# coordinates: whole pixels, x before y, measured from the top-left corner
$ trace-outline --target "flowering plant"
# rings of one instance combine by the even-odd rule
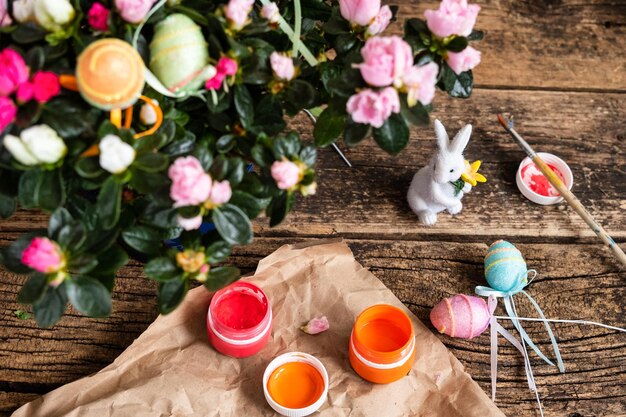
[[[395,155],[409,143],[409,126],[427,124],[436,87],[455,97],[468,98],[472,90],[472,69],[480,62],[480,53],[467,44],[483,35],[473,29],[479,9],[465,0],[442,0],[439,9],[426,11],[426,20],[410,19],[404,23],[404,36],[384,35],[398,8],[381,4],[380,0],[309,0],[297,1],[239,0],[0,0],[0,132],[0,216],[8,218],[17,207],[41,209],[51,213],[47,230],[20,238],[2,252],[2,263],[13,272],[30,274],[18,297],[21,302],[32,305],[35,318],[42,327],[51,326],[60,319],[68,302],[85,315],[99,317],[110,314],[114,273],[132,257],[145,261],[145,275],[159,283],[158,302],[160,311],[167,314],[181,302],[193,280],[214,291],[238,278],[238,269],[224,265],[234,245],[247,245],[253,238],[251,222],[264,211],[273,226],[281,222],[293,206],[297,195],[314,195],[316,147],[328,146],[341,138],[351,147],[371,136],[382,149]],[[315,144],[303,143],[298,133],[286,131],[286,119],[305,109],[318,116],[313,129]],[[184,251],[163,243],[177,237]]]

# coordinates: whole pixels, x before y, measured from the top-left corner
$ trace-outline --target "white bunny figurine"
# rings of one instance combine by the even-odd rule
[[[467,182],[461,191],[457,192],[451,182],[458,181],[465,170],[465,161],[463,152],[469,141],[473,127],[469,124],[462,128],[450,143],[444,125],[438,120],[434,120],[434,125],[439,151],[431,160],[429,164],[418,171],[414,176],[407,194],[408,202],[411,208],[417,215],[421,223],[428,226],[434,225],[437,220],[437,213],[446,210],[452,215],[460,213],[463,207],[461,201],[464,194],[472,189]]]

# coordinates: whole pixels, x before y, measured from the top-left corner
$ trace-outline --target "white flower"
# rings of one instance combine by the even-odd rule
[[[36,125],[22,131],[20,138],[12,135],[7,135],[3,140],[4,145],[16,160],[25,165],[37,165],[42,163],[53,164],[57,162],[65,156],[67,152],[67,148],[63,140],[54,129],[46,125]]]
[[[56,32],[62,30],[64,26],[72,21],[75,16],[75,12],[69,0],[37,0],[34,6],[35,16],[38,23],[47,30],[51,32]]]
[[[280,15],[279,10],[279,9],[276,3],[272,2],[263,6],[261,13],[261,16],[266,19],[271,23],[277,23],[279,20]]]
[[[130,145],[121,140],[121,138],[115,135],[109,134],[102,138],[99,144],[100,155],[99,162],[103,169],[113,174],[118,174],[123,172],[132,164],[135,159],[136,153],[135,149]]]
[[[153,107],[146,103],[141,106],[140,112],[140,120],[143,124],[147,126],[154,125],[157,120],[157,115]],[[153,102],[158,105],[158,101],[153,99]]]
[[[35,4],[37,0],[15,0],[12,6],[13,16],[17,21],[21,23],[25,23],[29,21],[35,21],[34,8]]]

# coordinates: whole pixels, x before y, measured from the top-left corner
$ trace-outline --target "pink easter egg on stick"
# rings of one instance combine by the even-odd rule
[[[430,319],[434,327],[441,333],[454,337],[469,339],[476,337],[483,333],[488,326],[491,316],[487,304],[483,298],[460,294],[449,298],[444,299],[440,302],[431,310]]]

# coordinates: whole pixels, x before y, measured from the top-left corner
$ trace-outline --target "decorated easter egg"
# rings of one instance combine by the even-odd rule
[[[484,261],[485,275],[487,281],[490,287],[498,291],[507,292],[521,287],[526,281],[528,272],[525,260],[519,250],[512,244],[504,240],[500,240],[493,243],[490,247]]]
[[[174,92],[184,87],[189,90],[199,88],[206,81],[202,77],[198,78],[208,64],[209,59],[207,45],[201,31],[200,27],[188,17],[182,14],[172,14],[156,25],[153,39],[149,46],[150,52],[150,60],[149,67],[155,75],[169,90]]]
[[[114,108],[124,108],[132,106],[140,96],[144,86],[144,64],[138,52],[128,43],[118,39],[108,38],[92,42],[78,57],[76,71],[76,79],[79,91],[85,100],[95,107],[108,111]]]
[[[436,329],[441,333],[454,337],[469,339],[476,337],[483,333],[488,326],[491,316],[484,298],[460,294],[449,298],[444,299],[440,302],[431,310],[430,317],[431,322]]]

